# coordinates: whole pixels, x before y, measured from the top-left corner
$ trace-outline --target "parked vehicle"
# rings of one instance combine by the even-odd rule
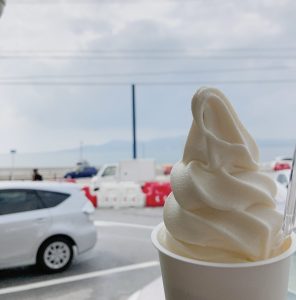
[[[286,188],[287,188],[289,183],[291,171],[290,169],[282,169],[284,170],[270,172],[268,173],[270,177],[282,185]]]
[[[275,199],[276,209],[283,214],[284,214],[285,207],[287,195],[287,190],[286,186],[282,184],[277,181],[276,182],[277,188],[277,192],[275,196]]]
[[[75,171],[69,172],[64,175],[64,178],[71,179],[81,178],[85,178],[92,177],[96,175],[98,171],[99,170],[95,167],[90,166],[87,161],[77,162],[77,167]]]
[[[101,167],[97,175],[92,178],[92,185],[94,188],[99,187],[101,182],[106,182],[110,181],[117,182],[127,181],[139,183],[141,184],[147,181],[151,181],[155,180],[156,174],[156,168],[155,161],[151,159],[138,159],[136,160],[130,160],[122,161],[117,164],[106,164]]]
[[[74,254],[80,254],[94,247],[96,240],[96,229],[92,220],[92,215],[94,211],[94,207],[86,197],[83,191],[76,185],[68,183],[36,182],[11,182],[0,182],[0,269],[6,268],[36,264],[43,270],[47,272],[59,272],[68,268],[72,261]]]
[[[277,205],[277,210],[281,212],[282,213],[284,213],[285,206],[287,195],[288,185],[289,183],[291,170],[287,169],[283,169],[285,170],[275,171],[269,171],[263,173],[273,179],[277,186],[277,193],[275,197],[276,207]]]
[[[267,172],[276,171],[281,171],[286,170],[290,171],[292,167],[292,158],[283,156],[279,156],[274,159],[274,160],[266,162],[260,164],[260,167],[261,171]]]

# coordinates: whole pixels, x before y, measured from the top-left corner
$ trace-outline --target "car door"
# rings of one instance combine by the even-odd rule
[[[36,248],[40,241],[46,233],[50,225],[51,220],[47,209],[45,209],[39,197],[35,191],[31,190],[0,190],[0,268],[22,265],[34,263],[34,261],[36,254]]]

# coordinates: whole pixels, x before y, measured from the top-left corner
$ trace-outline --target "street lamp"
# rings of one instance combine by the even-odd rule
[[[11,167],[10,176],[10,180],[13,180],[13,176],[15,164],[15,157],[16,151],[15,149],[11,149],[10,151],[11,157]]]
[[[135,84],[132,84],[132,126],[133,144],[133,159],[137,159],[137,147],[136,130],[136,101],[135,88]]]
[[[83,148],[84,144],[82,140],[80,143],[79,154],[79,162],[82,162],[83,160]]]

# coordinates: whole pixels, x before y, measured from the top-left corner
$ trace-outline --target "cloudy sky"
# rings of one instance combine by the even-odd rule
[[[117,139],[131,140],[131,83],[136,83],[138,138],[144,140],[161,137],[186,135],[191,123],[190,101],[194,92],[202,85],[217,86],[229,97],[244,123],[254,137],[258,139],[295,139],[296,121],[296,32],[295,16],[296,2],[292,0],[250,0],[244,1],[224,0],[9,0],[0,22],[0,130],[1,142],[0,153],[7,153],[12,149],[22,152],[43,151],[78,147],[81,141],[85,144],[97,144]]]

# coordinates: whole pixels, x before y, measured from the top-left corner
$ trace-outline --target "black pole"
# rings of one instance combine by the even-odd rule
[[[135,95],[135,84],[132,84],[132,118],[133,136],[133,159],[136,159],[137,157],[137,149],[136,132],[136,105],[135,100],[136,102]]]

